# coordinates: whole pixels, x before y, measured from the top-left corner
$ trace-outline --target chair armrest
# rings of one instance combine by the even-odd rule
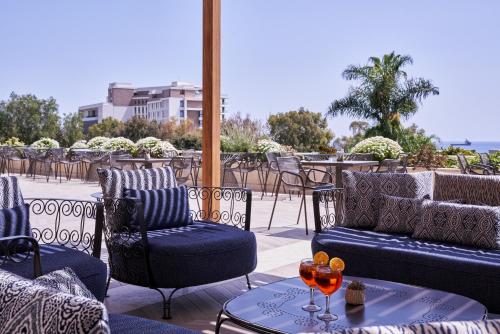
[[[288,186],[293,186],[298,187],[296,186],[304,187],[305,185],[303,178],[303,175],[300,174],[287,171],[284,171],[280,172],[280,182],[286,183],[284,184]],[[290,183],[283,179],[284,178],[282,177],[287,175],[292,176],[298,178],[300,181],[300,183]],[[279,189],[279,187],[276,188]]]
[[[306,175],[308,180],[308,181],[319,184],[326,184],[331,183],[333,182],[333,178],[330,172],[324,170],[314,169],[316,168],[313,168],[309,169]],[[310,178],[310,174],[311,172],[315,173],[316,172],[322,173],[323,175],[327,175],[328,177],[329,182],[327,183],[323,182],[319,182],[314,180]]]
[[[100,258],[102,238],[102,231],[104,223],[104,208],[102,203],[95,201],[65,199],[43,198],[26,198],[25,200],[30,206],[30,222],[32,229],[33,236],[39,243],[53,243],[79,250]],[[51,220],[54,222],[47,224]]]
[[[314,190],[312,195],[313,197],[313,207],[315,226],[315,233],[321,233],[324,229],[328,229],[340,224],[343,216],[343,210],[344,192],[343,188],[330,188],[328,189],[324,189]]]
[[[8,237],[4,237],[0,238],[0,249],[1,253],[0,257],[4,259],[0,262],[0,266],[7,261],[18,262],[16,263],[22,262],[29,258],[32,250],[34,253],[33,261],[34,263],[34,276],[35,278],[42,275],[40,252],[39,244],[35,238],[27,236],[12,236]],[[28,242],[32,247],[26,251],[20,252],[16,252],[15,246],[18,246],[18,241],[23,241]]]
[[[228,225],[232,225],[247,231],[250,230],[252,198],[252,192],[249,188],[221,187],[189,187],[188,192],[188,198],[196,201],[196,208],[191,207],[191,214],[194,220],[209,220],[213,222],[222,223]],[[203,200],[208,200],[205,208],[202,204]]]

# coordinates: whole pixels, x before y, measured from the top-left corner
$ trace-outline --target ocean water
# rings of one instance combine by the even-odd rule
[[[500,141],[477,141],[469,140],[471,143],[471,145],[453,145],[455,146],[463,148],[469,150],[474,150],[479,153],[489,152],[491,150],[500,150]],[[457,144],[462,143],[465,141],[463,140],[459,140],[455,141],[439,141],[438,146],[445,148],[451,145],[452,144]]]

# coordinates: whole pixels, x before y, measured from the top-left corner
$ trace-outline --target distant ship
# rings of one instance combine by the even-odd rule
[[[470,146],[472,143],[467,139],[465,139],[464,143],[453,143],[449,145],[451,146]]]

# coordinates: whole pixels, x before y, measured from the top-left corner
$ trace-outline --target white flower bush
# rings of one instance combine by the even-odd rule
[[[87,143],[88,148],[96,150],[99,150],[104,149],[104,145],[111,139],[107,137],[98,136],[89,140]]]
[[[136,147],[134,143],[134,142],[129,139],[122,137],[115,137],[117,138],[112,138],[107,141],[103,146],[103,149],[111,151],[126,151],[130,153],[134,153],[136,151]]]
[[[177,150],[170,142],[166,141],[161,141],[163,140],[153,137],[147,137],[137,141],[136,146],[138,151],[145,151],[150,152],[151,156],[157,158],[163,157],[167,151]]]
[[[74,149],[85,149],[89,148],[87,141],[83,140],[78,140],[80,141],[77,141],[69,148]]]
[[[369,153],[373,154],[376,160],[381,161],[384,159],[394,159],[398,158],[403,151],[401,147],[397,142],[387,138],[380,136],[376,136],[365,139],[354,146],[351,152],[354,153]]]
[[[4,143],[4,145],[12,147],[24,146],[26,144],[19,139],[20,138],[14,137],[9,137]]]
[[[296,151],[290,146],[282,145],[276,142],[269,139],[261,139],[260,141],[259,139],[255,148],[258,153],[279,152],[293,153]]]
[[[55,140],[50,138],[45,137],[38,140],[31,144],[31,147],[37,149],[46,149],[59,148],[59,142]]]

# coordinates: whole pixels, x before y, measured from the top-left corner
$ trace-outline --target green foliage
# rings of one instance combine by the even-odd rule
[[[202,137],[200,129],[195,129],[192,122],[189,119],[185,120],[177,120],[174,116],[170,120],[162,124],[160,128],[160,138],[168,141],[178,149],[185,150],[192,149],[197,150],[201,150],[201,137]]]
[[[0,138],[16,137],[25,142],[31,143],[43,137],[58,138],[60,134],[60,118],[58,112],[58,106],[55,99],[51,97],[47,99],[40,99],[31,94],[23,95],[19,95],[11,93],[9,100],[0,102]]]
[[[134,154],[137,150],[135,144],[129,139],[122,137],[118,137],[114,138],[111,138],[104,143],[103,148],[104,150],[115,151],[123,151]]]
[[[442,149],[442,153],[448,155],[450,155],[463,154],[467,156],[476,154],[474,153],[476,152],[472,150],[468,150],[460,147],[454,146],[449,146],[446,148]]]
[[[225,152],[249,152],[254,150],[258,140],[263,135],[263,127],[261,121],[250,119],[249,115],[243,118],[239,112],[222,121],[221,128],[221,150]]]
[[[402,148],[405,153],[414,154],[420,151],[422,147],[430,148],[434,151],[436,150],[436,146],[434,142],[438,138],[433,135],[427,136],[424,129],[420,129],[414,124],[407,128],[402,128],[398,135],[398,142]]]
[[[202,148],[202,144],[201,140],[202,138],[201,131],[194,131],[194,132],[186,134],[181,136],[177,136],[172,139],[171,142],[176,148],[183,150],[193,149],[196,150],[201,150]]]
[[[401,128],[400,117],[407,119],[418,111],[418,106],[426,98],[431,95],[439,95],[439,89],[428,80],[421,78],[408,78],[407,73],[403,70],[405,66],[412,64],[413,60],[410,56],[398,55],[393,52],[382,57],[384,58],[373,57],[369,58],[369,64],[363,66],[349,65],[342,75],[347,80],[359,80],[359,85],[350,88],[347,96],[331,103],[328,114],[333,117],[343,115],[365,119],[377,122],[374,127],[366,131],[367,136],[378,135],[393,139],[397,139],[398,132]]]
[[[79,113],[74,113],[70,114],[64,114],[62,122],[62,125],[60,137],[60,141],[63,147],[69,147],[71,144],[83,139],[84,138],[83,129],[83,121]]]
[[[136,146],[138,152],[147,152],[151,154],[151,156],[157,158],[164,157],[168,151],[172,151],[176,149],[171,143],[167,141],[163,141],[160,139],[153,137],[147,137],[137,141]]]
[[[95,150],[102,150],[104,149],[104,145],[110,140],[110,138],[102,136],[98,136],[89,140],[87,143],[88,148]]]
[[[490,159],[491,163],[497,166],[500,166],[500,151],[490,154]]]
[[[79,140],[74,143],[73,144],[70,148],[73,149],[87,149],[89,148],[87,142],[88,141],[83,140]]]
[[[7,146],[14,147],[25,146],[25,143],[20,140],[19,138],[15,137],[11,137],[9,138],[2,144]]]
[[[50,138],[44,137],[32,143],[31,146],[33,148],[40,149],[44,149],[59,148],[60,146],[58,142],[58,141],[55,140]]]
[[[125,122],[123,131],[122,136],[131,140],[134,142],[138,140],[149,136],[154,137],[160,137],[160,128],[159,124],[155,121],[149,121],[146,119],[135,116]]]
[[[124,123],[116,119],[111,117],[103,118],[102,121],[89,127],[87,135],[88,138],[101,137],[112,137],[121,136],[124,130]]]
[[[355,145],[352,150],[352,153],[369,153],[373,154],[374,158],[379,161],[386,159],[397,159],[402,152],[402,147],[396,142],[390,139],[379,136],[371,137],[364,140]]]
[[[330,143],[334,136],[333,132],[328,129],[328,125],[326,120],[321,113],[315,113],[300,107],[298,111],[291,111],[269,116],[268,121],[268,125],[270,130],[270,134],[273,139],[283,145],[291,146],[298,151],[306,152],[311,151],[319,151],[320,147],[329,146]]]
[[[408,160],[408,164],[415,167],[423,167],[429,169],[434,168],[438,168],[447,166],[447,156],[439,152],[437,152],[434,144],[423,144],[418,150],[409,155]]]

